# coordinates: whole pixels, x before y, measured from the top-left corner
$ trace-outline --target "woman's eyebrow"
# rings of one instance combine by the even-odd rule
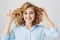
[[[35,11],[31,11],[29,12],[33,12]]]

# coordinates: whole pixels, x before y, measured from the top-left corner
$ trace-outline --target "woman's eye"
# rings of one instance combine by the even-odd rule
[[[29,14],[33,14],[35,13],[31,13]]]
[[[30,14],[34,14],[33,10],[32,12],[31,10]]]

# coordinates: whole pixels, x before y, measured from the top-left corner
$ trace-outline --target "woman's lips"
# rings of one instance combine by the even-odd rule
[[[31,20],[33,18],[26,18],[27,20]]]

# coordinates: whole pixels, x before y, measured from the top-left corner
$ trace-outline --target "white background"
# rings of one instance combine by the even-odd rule
[[[46,10],[49,17],[58,29],[60,32],[60,0],[0,0],[0,35],[1,33],[5,27],[6,21],[6,15],[9,11],[10,9],[13,10],[19,7],[25,2],[27,1],[30,2],[35,5],[39,7],[42,7],[46,9],[44,10]],[[45,40],[60,40],[60,37],[55,39],[50,39],[52,38],[45,37]]]

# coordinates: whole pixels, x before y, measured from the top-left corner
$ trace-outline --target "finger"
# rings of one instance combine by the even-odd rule
[[[11,10],[8,11],[10,12],[6,14],[6,16],[10,16],[11,14]]]
[[[5,15],[8,16],[8,13]]]
[[[9,15],[12,16],[13,15],[13,11],[11,9]]]

